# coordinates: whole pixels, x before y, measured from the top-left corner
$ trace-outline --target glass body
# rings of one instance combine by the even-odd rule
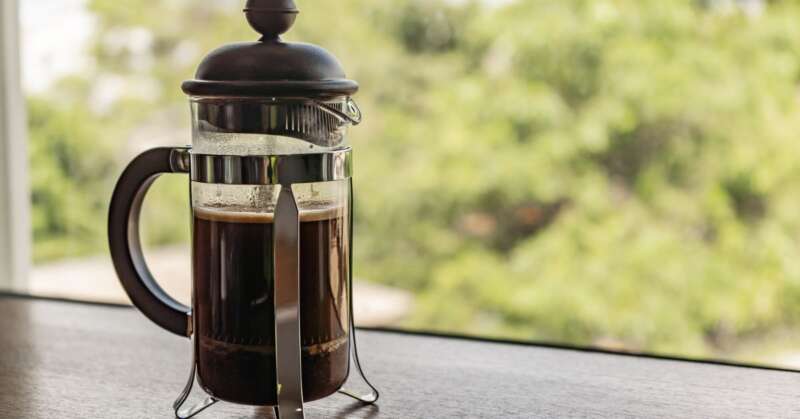
[[[207,393],[221,400],[252,405],[273,405],[277,404],[276,385],[274,226],[276,205],[281,187],[291,187],[299,212],[299,265],[303,395],[306,402],[322,398],[338,390],[347,378],[349,365],[348,279],[350,275],[350,181],[345,179],[325,182],[299,183],[288,186],[265,184],[255,185],[208,183],[192,180],[193,252],[193,326],[195,358],[199,383]],[[193,100],[194,121],[192,154],[223,156],[268,156],[316,153],[345,148],[343,132],[335,133],[339,139],[317,137],[319,141],[274,134],[277,128],[300,127],[300,123],[286,120],[285,106],[266,100],[262,102],[208,102]]]

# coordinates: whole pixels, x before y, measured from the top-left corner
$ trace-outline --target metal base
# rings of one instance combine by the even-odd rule
[[[197,415],[218,402],[216,398],[207,396],[202,400],[190,406],[184,407],[187,403],[190,394],[196,379],[196,365],[193,359],[189,378],[183,390],[173,404],[175,418],[180,419],[189,419]],[[356,369],[363,382],[370,388],[370,392],[365,394],[344,388],[339,390],[338,393],[352,398],[360,402],[365,405],[371,405],[377,402],[379,398],[379,392],[369,381],[366,377],[361,365],[358,355],[353,317],[352,300],[351,296],[349,309],[350,313],[350,349]],[[276,419],[283,419],[304,418],[304,414],[303,410],[292,412],[282,415],[279,406],[273,406]]]
[[[277,404],[274,408],[277,419],[304,419],[304,405],[302,389],[302,351],[300,330],[299,259],[299,209],[289,181],[282,185],[275,212],[274,253],[275,281],[275,331]],[[369,393],[362,394],[346,389],[340,389],[339,393],[355,399],[365,405],[375,404],[379,397],[378,391],[368,380],[363,371],[358,354],[354,318],[352,262],[353,252],[349,251],[348,298],[350,355],[362,380],[370,389]],[[196,347],[194,343],[195,335],[192,333],[193,355],[190,377],[183,391],[172,405],[177,419],[189,419],[216,403],[217,399],[209,397],[191,407],[183,408],[193,387],[196,376]],[[349,210],[349,241],[352,250],[353,236],[353,185],[350,177]],[[348,377],[350,372],[350,364],[348,360]]]

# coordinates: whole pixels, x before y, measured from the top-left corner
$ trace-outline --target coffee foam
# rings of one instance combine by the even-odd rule
[[[194,207],[193,211],[196,218],[212,221],[235,223],[254,224],[265,224],[274,222],[274,212],[250,212],[244,211],[240,208],[224,208]],[[339,206],[325,205],[315,209],[313,205],[306,208],[300,208],[300,221],[305,222],[322,221],[343,218],[345,213],[345,206]]]

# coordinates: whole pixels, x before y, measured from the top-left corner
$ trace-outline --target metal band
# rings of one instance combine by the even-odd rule
[[[191,154],[191,179],[198,182],[222,184],[255,185],[268,185],[322,182],[349,179],[352,174],[352,151],[350,147],[340,150],[322,153],[287,155],[259,156],[239,156]]]

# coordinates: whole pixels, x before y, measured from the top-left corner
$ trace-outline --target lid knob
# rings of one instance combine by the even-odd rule
[[[293,0],[248,0],[244,10],[248,22],[252,28],[262,35],[261,41],[278,40],[280,35],[288,31],[293,24],[299,12]]]

